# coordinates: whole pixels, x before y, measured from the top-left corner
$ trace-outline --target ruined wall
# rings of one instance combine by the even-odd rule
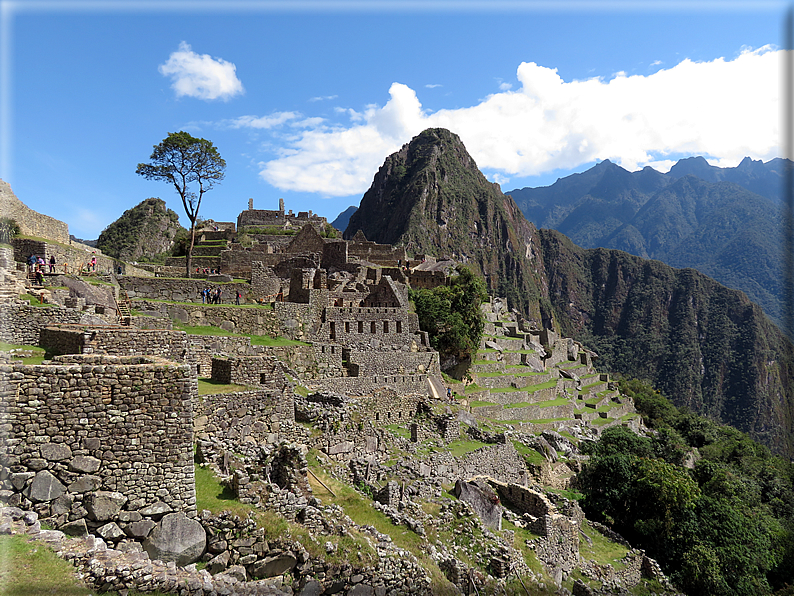
[[[419,332],[418,319],[416,313],[409,313],[406,309],[383,307],[329,307],[324,312],[322,325],[316,333],[316,338],[320,341],[332,341],[353,349],[368,350],[385,346],[405,347],[409,349],[421,347],[429,348],[429,344],[425,344],[426,337]]]
[[[397,267],[406,262],[406,253],[404,247],[395,247],[368,241],[360,242],[350,240],[348,243],[348,255],[353,258],[381,265],[392,267]]]
[[[348,351],[348,368],[351,372],[351,376],[359,376],[363,377],[380,375],[407,374],[411,375],[418,374],[441,375],[438,352],[383,351],[366,350],[368,351]]]
[[[92,257],[97,257],[97,264],[96,271],[103,274],[112,273],[117,274],[119,266],[123,275],[133,275],[143,277],[154,276],[151,272],[147,270],[103,254],[100,250],[80,244],[69,244],[69,240],[64,244],[52,242],[46,242],[22,238],[15,238],[11,240],[14,247],[14,260],[18,262],[27,262],[28,257],[32,254],[44,257],[48,264],[50,257],[54,255],[56,259],[55,272],[59,273],[78,274],[81,268],[85,271]],[[49,273],[49,265],[44,270]]]
[[[234,304],[236,291],[242,293],[241,304],[250,303],[252,291],[250,284],[242,282],[217,284],[200,278],[170,278],[154,277],[146,278],[127,276],[123,276],[118,280],[121,288],[127,292],[130,298],[183,302],[202,303],[201,290],[208,288],[220,288],[222,292],[221,301],[226,304]]]
[[[197,438],[210,436],[243,442],[274,443],[280,439],[279,433],[284,432],[294,423],[294,395],[290,387],[283,392],[269,389],[202,396],[195,404],[195,429]]]
[[[181,363],[187,363],[189,359],[189,346],[187,334],[183,331],[163,330],[145,330],[113,325],[105,326],[75,326],[47,327],[41,330],[40,345],[50,354],[105,354],[117,356],[130,356],[143,354],[149,356],[155,356]]]
[[[192,397],[197,391],[190,367],[150,357],[119,357],[90,355],[56,357],[51,364],[30,366],[17,362],[0,365],[0,398],[3,439],[0,443],[0,475],[3,479],[0,495],[5,502],[53,518],[56,526],[71,524],[111,532],[141,519],[149,507],[158,506],[161,512],[180,511],[192,517],[196,512],[193,464],[193,420]]]

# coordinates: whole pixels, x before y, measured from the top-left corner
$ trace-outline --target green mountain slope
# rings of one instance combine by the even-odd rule
[[[124,212],[121,217],[109,225],[100,235],[97,241],[97,247],[105,254],[127,261],[134,261],[152,257],[169,250],[173,247],[175,235],[182,229],[177,213],[167,208],[164,201],[158,198],[148,198],[131,209]]]
[[[412,253],[454,256],[484,273],[491,294],[508,296],[510,306],[549,327],[554,320],[565,335],[577,338],[601,354],[603,367],[654,381],[679,405],[686,405],[717,420],[730,423],[786,455],[794,454],[792,344],[743,293],[727,288],[693,269],[677,270],[658,261],[649,261],[617,250],[581,248],[557,231],[537,230],[521,216],[516,204],[479,173],[457,136],[438,128],[423,133],[385,161],[346,229],[347,238],[361,228],[370,240],[406,245]],[[639,230],[624,226],[622,234],[640,245],[645,241]],[[653,172],[647,172],[647,181],[636,192],[659,183]],[[703,229],[701,235],[720,232],[712,221],[713,232]]]
[[[690,158],[678,162],[667,175],[648,168],[631,173],[607,160],[583,173],[561,179],[549,187],[510,191],[525,215],[539,226],[559,230],[581,246],[615,248],[643,257],[658,259],[675,267],[692,267],[730,287],[744,291],[776,322],[783,321],[785,306],[781,277],[780,225],[779,200],[784,160],[773,160],[765,164],[748,158],[735,168],[712,167],[702,158]]]

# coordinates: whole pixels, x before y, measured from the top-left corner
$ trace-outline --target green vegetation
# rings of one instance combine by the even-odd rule
[[[275,337],[264,335],[241,334],[227,331],[215,326],[197,326],[185,325],[175,321],[172,327],[176,330],[184,331],[190,335],[215,336],[250,337],[252,345],[273,346],[283,346],[310,345],[306,343],[296,340],[292,340],[281,336]]]
[[[4,217],[0,217],[0,244],[9,244],[11,240],[19,235],[20,229],[16,221],[10,218]]]
[[[241,228],[240,233],[248,235],[283,235],[290,236],[295,235],[300,231],[295,229],[273,226],[249,226]]]
[[[253,506],[239,502],[229,486],[223,486],[208,467],[195,464],[196,504],[198,511],[206,509],[216,514],[226,510],[243,517],[256,510]]]
[[[24,293],[26,294],[20,294],[19,297],[22,300],[27,300],[31,306],[40,307],[51,307],[54,305],[47,303],[41,302],[38,297],[30,294]]]
[[[212,143],[205,139],[192,137],[188,132],[181,131],[177,133],[171,133],[156,146],[150,157],[151,163],[139,163],[135,172],[148,180],[162,181],[174,187],[181,199],[187,217],[190,222],[190,241],[186,256],[186,274],[189,279],[192,273],[192,253],[195,242],[196,224],[202,199],[205,192],[224,179],[226,163]]]
[[[212,381],[210,378],[198,378],[198,395],[208,395],[226,393],[245,391],[249,391],[254,388],[248,386],[235,384],[223,384]]]
[[[794,465],[772,455],[769,450],[733,428],[718,425],[692,413],[675,408],[653,388],[636,380],[621,381],[621,389],[632,396],[646,423],[658,432],[651,438],[639,437],[623,427],[608,428],[591,448],[591,459],[580,476],[579,486],[584,494],[583,506],[589,518],[610,524],[634,545],[645,549],[661,563],[676,584],[688,593],[710,595],[766,595],[794,583]],[[686,453],[697,447],[701,458],[691,470],[682,466]]]
[[[158,198],[149,198],[129,210],[103,230],[97,241],[97,248],[109,256],[127,261],[164,261],[165,257],[170,255],[175,245],[187,238],[187,231],[181,227],[177,213],[167,208],[165,202]]]
[[[470,357],[477,351],[484,326],[484,317],[480,309],[482,302],[488,298],[483,280],[466,267],[459,265],[456,270],[458,274],[449,280],[449,285],[437,287],[431,290],[423,289],[410,291],[410,298],[414,302],[421,330],[428,332],[432,346],[445,356],[463,360]]]
[[[76,576],[74,567],[69,563],[61,559],[46,545],[33,542],[20,535],[0,535],[0,553],[2,553],[2,567],[0,571],[0,592],[5,596],[51,595],[56,596],[89,596],[93,593],[80,583]]]

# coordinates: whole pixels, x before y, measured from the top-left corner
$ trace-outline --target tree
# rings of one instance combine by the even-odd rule
[[[202,198],[205,193],[224,178],[226,163],[212,143],[208,140],[194,137],[183,131],[176,133],[169,133],[166,139],[154,146],[154,150],[150,157],[150,163],[139,163],[135,172],[150,180],[160,180],[172,184],[181,198],[185,212],[190,222],[190,243],[186,256],[186,267],[187,277],[191,277],[192,261],[192,252],[195,242],[195,227]]]
[[[458,274],[450,279],[449,285],[437,287],[431,290],[423,289],[411,291],[410,296],[414,302],[421,330],[427,331],[432,346],[440,352],[443,362],[458,362],[470,357],[478,349],[484,326],[484,317],[480,309],[482,302],[488,297],[483,280],[466,267],[459,265],[456,270]]]

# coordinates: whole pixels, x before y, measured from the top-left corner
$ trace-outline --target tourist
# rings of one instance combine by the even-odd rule
[[[241,294],[239,290],[237,290],[236,293],[236,305],[240,306],[240,300]]]
[[[90,270],[96,272],[97,260],[95,253],[90,262]]]
[[[54,273],[55,266],[56,262],[56,257],[52,254],[49,260],[49,271],[50,273]]]
[[[44,281],[43,274],[41,270],[42,269],[37,269],[36,274],[36,281],[38,285],[42,286],[44,285]]]
[[[29,271],[31,273],[33,273],[35,269],[35,266],[37,262],[37,258],[35,255],[31,254],[28,259]]]

